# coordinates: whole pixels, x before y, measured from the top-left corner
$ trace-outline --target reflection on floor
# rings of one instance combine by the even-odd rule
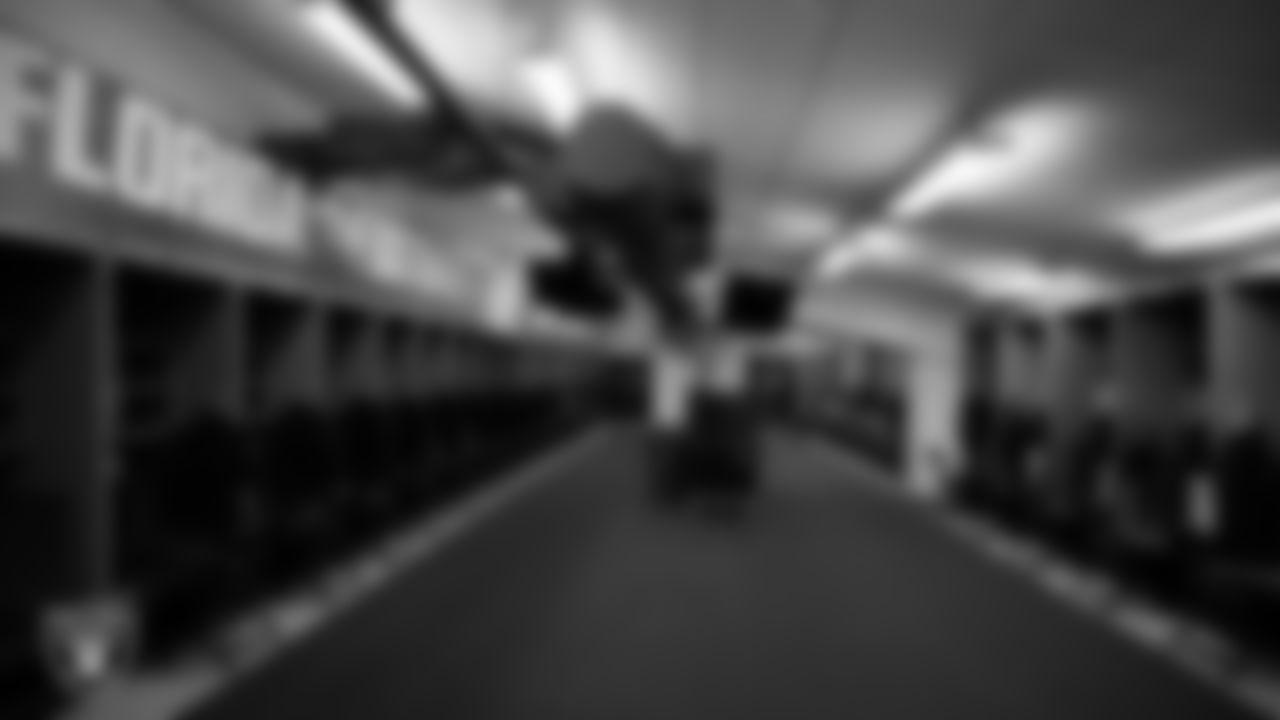
[[[692,512],[661,512],[648,502],[638,439],[620,431],[600,439],[549,480],[301,643],[188,716],[189,720],[318,720],[419,718],[553,720],[848,718],[1159,718],[1163,720],[1251,717],[1234,703],[975,552],[922,509],[857,481],[850,468],[795,437],[774,437],[768,445],[769,480],[745,522],[736,525]]]

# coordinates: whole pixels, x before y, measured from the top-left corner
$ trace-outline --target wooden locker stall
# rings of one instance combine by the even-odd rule
[[[1274,579],[1280,571],[1280,428],[1280,378],[1276,377],[1280,361],[1280,282],[1266,276],[1223,281],[1213,287],[1213,318],[1210,407],[1212,452],[1206,469],[1191,487],[1189,525],[1201,565],[1199,579],[1214,617],[1248,645],[1260,647],[1273,657],[1280,656],[1280,622],[1276,621],[1280,598]]]
[[[394,482],[394,506],[401,508],[401,514],[412,514],[422,509],[428,497],[428,475],[426,471],[426,434],[427,418],[424,386],[422,382],[422,344],[413,321],[402,317],[391,316],[385,322],[385,353],[382,359],[386,375],[384,390],[393,428]]]
[[[257,466],[263,490],[263,512],[270,526],[266,571],[274,582],[285,585],[308,576],[339,543],[342,478],[339,437],[332,416],[327,340],[326,306],[310,295],[291,296],[267,292],[252,292],[247,301],[248,380],[251,416],[256,426]]]
[[[1117,312],[1113,365],[1118,410],[1125,424],[1137,433],[1158,433],[1170,430],[1196,407],[1206,391],[1208,382],[1209,314],[1209,296],[1198,287],[1132,300]]]
[[[1100,556],[1137,585],[1161,593],[1180,580],[1185,519],[1185,500],[1190,446],[1188,432],[1208,384],[1209,298],[1198,285],[1131,299],[1116,313],[1112,363],[1115,397],[1114,433],[1100,473],[1094,475],[1095,540]]]
[[[347,307],[335,307],[330,313],[330,330],[329,335],[333,408],[341,437],[344,459],[344,514],[348,514],[357,536],[365,537],[387,526],[394,514],[394,451],[395,437],[394,420],[390,411],[385,323],[382,317],[367,310]]]
[[[1059,383],[1055,383],[1053,406],[1063,421],[1072,426],[1082,423],[1099,413],[1107,414],[1114,409],[1116,384],[1114,364],[1116,337],[1116,310],[1110,307],[1098,307],[1082,311],[1065,319],[1062,328],[1064,346],[1063,371]]]
[[[1280,441],[1280,377],[1275,370],[1280,364],[1280,282],[1264,279],[1243,280],[1223,283],[1213,289],[1213,331],[1211,337],[1211,387],[1206,402],[1217,419],[1229,422],[1255,421],[1267,430],[1268,434]]]
[[[237,594],[244,592],[250,568],[243,558],[244,545],[252,531],[246,505],[252,499],[250,434],[244,420],[242,308],[228,285],[155,267],[116,266],[112,275],[114,355],[113,380],[118,400],[115,427],[116,465],[119,470],[115,507],[118,529],[116,580],[128,589],[141,618],[143,648],[160,656],[184,644],[235,604]]]
[[[318,410],[327,404],[323,309],[317,300],[306,295],[295,296],[267,291],[250,291],[247,301],[247,340],[249,407],[252,416],[258,419],[270,418],[284,412],[302,407]]]

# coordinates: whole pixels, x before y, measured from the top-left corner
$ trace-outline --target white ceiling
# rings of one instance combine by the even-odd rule
[[[1130,215],[1168,195],[1238,170],[1280,167],[1280,101],[1270,99],[1280,75],[1280,44],[1273,42],[1280,11],[1274,0],[409,0],[443,70],[476,103],[533,117],[533,101],[519,83],[520,59],[546,49],[565,56],[597,97],[628,103],[677,139],[712,146],[719,159],[727,213],[723,227],[733,260],[763,267],[802,268],[823,243],[783,241],[768,223],[769,209],[795,202],[816,204],[851,222],[881,209],[888,199],[955,147],[985,133],[1029,134],[1031,148],[1016,148],[994,182],[964,189],[918,227],[924,241],[975,254],[1016,253],[1119,272],[1149,269],[1119,231]],[[143,89],[235,135],[313,125],[340,113],[396,110],[297,23],[295,0],[4,0],[0,18],[98,65],[112,69]]]

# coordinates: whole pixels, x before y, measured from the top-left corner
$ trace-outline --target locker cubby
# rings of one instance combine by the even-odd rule
[[[1280,365],[1280,282],[1272,280],[1252,280],[1220,288],[1215,300],[1212,368],[1210,372],[1212,387],[1212,404],[1225,416],[1246,414],[1262,425],[1276,442],[1280,444],[1280,378],[1275,371]]]
[[[1093,498],[1093,543],[1099,554],[1132,584],[1155,592],[1166,592],[1184,559],[1180,552],[1185,535],[1185,485],[1192,470],[1187,467],[1189,446],[1184,432],[1198,416],[1199,404],[1207,385],[1209,326],[1208,296],[1195,287],[1180,291],[1136,298],[1115,310],[1110,366],[1115,402],[1111,428],[1098,442],[1101,459],[1091,463],[1093,471],[1083,475],[1087,480],[1086,496]]]
[[[202,410],[231,401],[198,393],[223,389],[234,392],[207,374],[210,361],[203,355],[221,350],[213,345],[219,341],[230,342],[229,338],[210,339],[218,322],[221,297],[217,286],[141,270],[123,269],[118,274],[115,324],[117,388],[121,411],[117,434],[126,447],[143,447],[163,440]]]
[[[1207,389],[1208,373],[1209,313],[1208,296],[1197,289],[1140,299],[1119,310],[1116,325],[1113,369],[1120,410],[1126,423],[1139,432],[1164,432],[1187,418]]]
[[[163,656],[197,639],[235,600],[231,593],[241,586],[243,520],[240,510],[250,477],[248,436],[242,415],[240,308],[229,288],[195,279],[146,269],[125,267],[115,272],[113,288],[114,386],[118,397],[115,439],[119,473],[115,487],[117,579],[131,592],[142,623],[142,645],[146,659]]]
[[[871,346],[865,348],[859,374],[844,379],[850,383],[846,389],[845,437],[870,458],[884,467],[896,471],[903,469],[903,462],[906,456],[907,426],[906,408],[907,404],[909,359],[891,349]]]
[[[396,318],[387,320],[385,328],[385,360],[387,372],[386,390],[389,396],[395,399],[398,403],[407,404],[418,398],[420,390],[419,379],[416,368],[417,349],[411,324],[406,321]]]
[[[335,308],[327,313],[328,329],[326,335],[330,385],[329,392],[331,401],[338,407],[345,407],[368,398],[368,378],[363,375],[362,358],[362,344],[367,342],[368,328],[366,319],[354,310]]]
[[[1221,529],[1217,542],[1219,553],[1248,565],[1260,565],[1266,568],[1265,574],[1274,577],[1280,565],[1280,527],[1274,520],[1280,509],[1280,381],[1275,370],[1280,359],[1280,282],[1270,278],[1256,278],[1220,288],[1215,299],[1213,365],[1211,370],[1212,402],[1216,410],[1212,419],[1217,448],[1216,491],[1220,507]],[[1269,601],[1273,614],[1280,598],[1273,588]],[[1280,646],[1280,628],[1269,629]]]
[[[461,491],[471,474],[473,461],[478,440],[474,425],[473,379],[477,371],[468,336],[456,328],[442,327],[431,338],[430,376],[431,400],[434,415],[432,444],[436,455],[433,474],[438,485],[446,494],[455,494]]]
[[[1116,314],[1112,308],[1091,308],[1061,320],[1061,373],[1056,384],[1051,390],[1051,406],[1058,422],[1067,427],[1077,427],[1112,403],[1116,382],[1114,358],[1116,341]]]
[[[385,389],[388,395],[394,435],[394,461],[397,475],[396,504],[406,513],[416,512],[428,501],[430,493],[428,465],[428,441],[429,407],[422,378],[425,350],[422,336],[411,323],[397,318],[387,322],[385,330],[385,362],[388,374]]]
[[[387,373],[384,328],[380,317],[350,308],[334,308],[328,314],[329,329],[327,333],[329,362],[330,397],[342,454],[342,519],[350,540],[358,543],[390,526],[395,506],[395,440],[390,398],[386,394]]]
[[[1046,404],[1044,379],[1046,367],[1045,363],[1048,339],[1045,326],[1036,319],[1016,318],[1005,323],[999,358],[1000,376],[1004,382],[1000,395],[1006,403],[1026,412],[1039,412]]]
[[[37,713],[55,700],[38,652],[38,621],[46,605],[100,589],[108,582],[109,568],[105,560],[106,427],[101,422],[104,337],[97,320],[106,309],[102,269],[85,259],[15,245],[0,246],[0,571],[4,578],[0,585],[0,717]]]
[[[322,314],[318,304],[308,299],[262,293],[251,295],[247,301],[248,406],[252,417],[261,420],[301,406],[317,410],[326,400],[324,371]]]
[[[342,518],[344,465],[340,428],[334,413],[328,349],[330,343],[326,308],[310,298],[258,293],[247,297],[247,339],[249,412],[255,431],[255,471],[258,475],[263,546],[260,572],[271,593],[304,580],[331,558],[344,539]]]
[[[412,360],[412,374],[418,399],[415,411],[416,422],[413,431],[420,446],[423,478],[420,492],[432,501],[438,500],[444,493],[444,484],[440,479],[441,469],[445,464],[447,453],[442,439],[446,418],[441,401],[443,394],[440,369],[442,362],[441,348],[444,334],[436,326],[414,327],[411,333],[410,341]]]
[[[997,318],[989,315],[977,315],[970,320],[965,329],[964,342],[966,381],[969,394],[973,397],[990,397],[995,394],[999,379],[998,356],[997,349],[998,345],[999,323]]]

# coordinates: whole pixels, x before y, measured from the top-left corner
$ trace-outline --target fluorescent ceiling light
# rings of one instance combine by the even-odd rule
[[[1153,207],[1147,207],[1138,212],[1128,225],[1144,234],[1158,234],[1173,231],[1193,223],[1280,195],[1280,173],[1272,171],[1239,175],[1205,184],[1162,200]]]
[[[1238,211],[1206,220],[1166,234],[1152,236],[1145,241],[1146,247],[1153,252],[1173,254],[1221,251],[1240,247],[1258,242],[1280,238],[1280,200],[1244,208]]]
[[[1228,250],[1280,236],[1280,174],[1272,172],[1237,177],[1167,203],[1155,210],[1141,214],[1129,227],[1148,251],[1160,254],[1188,254]]]
[[[376,83],[397,101],[413,108],[421,107],[426,101],[425,94],[419,85],[338,1],[334,0],[313,0],[302,7],[303,20],[312,32],[341,54],[370,80]]]
[[[914,240],[901,229],[885,225],[863,229],[853,237],[828,251],[819,262],[817,272],[819,279],[830,280],[846,274],[860,267],[875,265],[888,265],[904,262],[916,256],[918,249]]]
[[[563,130],[572,127],[584,112],[587,104],[585,93],[569,67],[560,58],[553,56],[543,56],[529,59],[522,69],[523,79],[542,113],[555,128]]]
[[[1098,135],[1097,115],[1089,107],[1068,99],[1040,102],[1024,106],[1000,117],[979,136],[955,147],[941,157],[938,163],[903,191],[890,208],[890,216],[900,220],[917,219],[935,211],[945,203],[964,198],[1019,192],[1027,183],[1067,166],[1093,143]]]
[[[988,258],[960,266],[952,275],[971,294],[990,301],[1009,302],[1046,311],[1061,310],[1104,299],[1112,293],[1112,286],[1101,277],[1078,269],[1051,268],[1030,260],[1007,258]]]
[[[895,200],[890,210],[891,217],[898,220],[917,219],[933,211],[957,192],[970,188],[988,177],[992,167],[992,158],[989,153],[972,148],[963,148],[952,153],[937,167],[911,186]]]

